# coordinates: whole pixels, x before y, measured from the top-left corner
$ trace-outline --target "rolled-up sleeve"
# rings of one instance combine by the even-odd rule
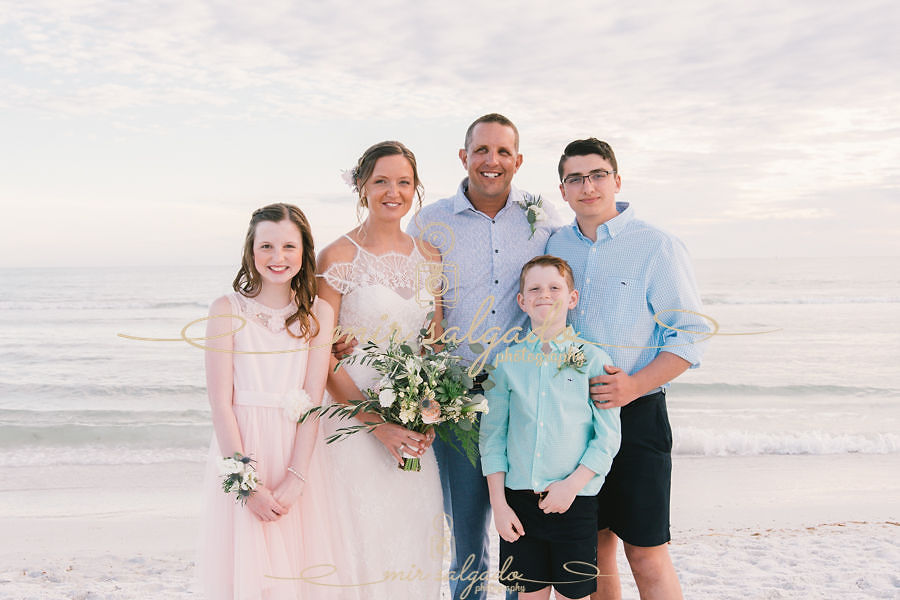
[[[698,367],[707,343],[708,335],[712,330],[709,321],[702,316],[702,306],[689,256],[683,244],[678,239],[670,239],[661,245],[652,262],[647,290],[649,308],[664,327],[660,327],[657,341],[661,351],[670,352],[689,362],[692,368]]]
[[[621,424],[619,408],[604,409],[598,408],[588,400],[592,413],[593,434],[579,462],[592,471],[604,481],[611,467],[613,459],[619,450],[621,442]],[[612,365],[612,361],[607,353],[597,348],[585,348],[591,355],[587,372],[588,376],[594,376],[605,373],[603,365]]]
[[[481,458],[482,471],[485,476],[492,473],[501,472],[508,473],[509,467],[507,452],[507,443],[509,420],[510,390],[507,384],[504,364],[500,364],[491,374],[491,380],[496,384],[490,389],[485,391],[489,409],[487,414],[482,415],[480,424],[479,443]]]

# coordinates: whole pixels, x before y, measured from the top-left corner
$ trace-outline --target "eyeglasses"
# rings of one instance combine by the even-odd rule
[[[591,183],[595,185],[600,185],[607,176],[617,173],[614,171],[608,171],[600,168],[599,170],[593,171],[586,175],[573,174],[565,177],[562,182],[565,186],[572,187],[582,187],[587,179],[590,179]]]

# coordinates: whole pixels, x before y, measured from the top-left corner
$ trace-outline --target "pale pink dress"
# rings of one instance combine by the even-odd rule
[[[198,560],[198,572],[202,587],[210,600],[221,600],[338,598],[336,591],[296,579],[309,567],[319,564],[334,564],[340,541],[331,528],[331,498],[329,470],[324,464],[324,442],[320,428],[316,450],[305,475],[308,481],[303,494],[286,515],[274,522],[260,522],[247,508],[235,503],[233,494],[227,495],[222,491],[222,480],[216,463],[222,455],[213,435],[206,472],[204,521]],[[233,313],[248,319],[246,326],[234,334],[234,409],[245,453],[252,456],[261,482],[272,490],[284,477],[292,451],[297,425],[288,418],[283,406],[285,396],[303,387],[308,354],[304,351],[275,354],[239,354],[243,351],[259,352],[307,347],[307,341],[290,336],[284,328],[284,319],[294,311],[293,305],[275,311],[252,299],[233,293],[228,295]],[[233,320],[235,328],[241,322]]]

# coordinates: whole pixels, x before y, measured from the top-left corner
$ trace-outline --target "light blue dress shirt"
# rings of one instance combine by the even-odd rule
[[[670,352],[684,359],[694,367],[699,366],[705,343],[698,343],[711,329],[706,320],[683,310],[703,313],[689,256],[683,244],[675,237],[636,218],[628,203],[616,203],[619,214],[597,228],[596,243],[584,236],[575,222],[557,231],[548,242],[547,253],[564,259],[572,266],[576,287],[580,293],[578,305],[568,315],[569,321],[584,339],[597,343],[612,356],[614,365],[631,374],[645,367],[662,351]],[[669,328],[654,322],[654,315]],[[704,333],[687,333],[679,330]]]
[[[595,407],[588,395],[589,377],[604,373],[603,366],[611,364],[611,358],[598,347],[585,344],[581,348],[587,360],[580,373],[570,366],[559,369],[565,354],[579,345],[560,337],[550,343],[551,351],[543,354],[540,339],[534,334],[524,341],[510,346],[496,356],[491,379],[496,385],[485,393],[490,411],[481,418],[480,443],[482,470],[485,475],[497,472],[506,472],[505,487],[542,492],[551,483],[565,479],[581,464],[597,474],[577,494],[584,496],[597,495],[621,443],[620,408],[602,410]]]
[[[444,314],[449,326],[460,328],[456,338],[463,338],[473,325],[472,339],[484,338],[480,342],[486,347],[494,340],[498,340],[512,327],[522,328],[517,334],[521,340],[527,328],[526,317],[516,303],[521,268],[530,259],[543,253],[549,236],[561,226],[561,218],[551,203],[543,201],[546,218],[536,223],[533,236],[524,210],[519,204],[527,195],[513,186],[505,205],[493,218],[475,209],[465,194],[469,183],[467,177],[461,183],[455,195],[425,206],[413,217],[406,232],[413,237],[421,236],[441,250],[445,283]],[[468,361],[476,357],[469,349],[467,339],[456,352]],[[486,364],[507,344],[501,343],[494,347],[487,356]]]

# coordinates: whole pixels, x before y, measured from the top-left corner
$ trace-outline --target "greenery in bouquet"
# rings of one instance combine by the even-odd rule
[[[360,351],[341,360],[338,365],[359,363],[373,368],[382,377],[375,387],[364,390],[365,400],[354,400],[344,404],[314,407],[301,416],[300,422],[314,414],[342,417],[349,420],[361,413],[378,414],[383,421],[349,425],[338,429],[325,440],[330,443],[363,430],[370,431],[382,423],[394,423],[416,432],[424,433],[433,427],[442,440],[465,454],[474,466],[478,458],[478,413],[487,412],[487,401],[482,394],[469,395],[474,381],[468,374],[464,360],[453,353],[457,346],[446,342],[440,347],[424,343],[429,332],[422,328],[417,339],[422,350],[418,351],[392,334],[385,348],[371,342],[364,343]],[[404,458],[403,469],[419,471],[420,467],[418,457]],[[469,346],[476,355],[484,351],[477,343]],[[492,382],[484,381],[485,388],[489,388]],[[454,437],[459,441],[460,447],[454,443]]]

